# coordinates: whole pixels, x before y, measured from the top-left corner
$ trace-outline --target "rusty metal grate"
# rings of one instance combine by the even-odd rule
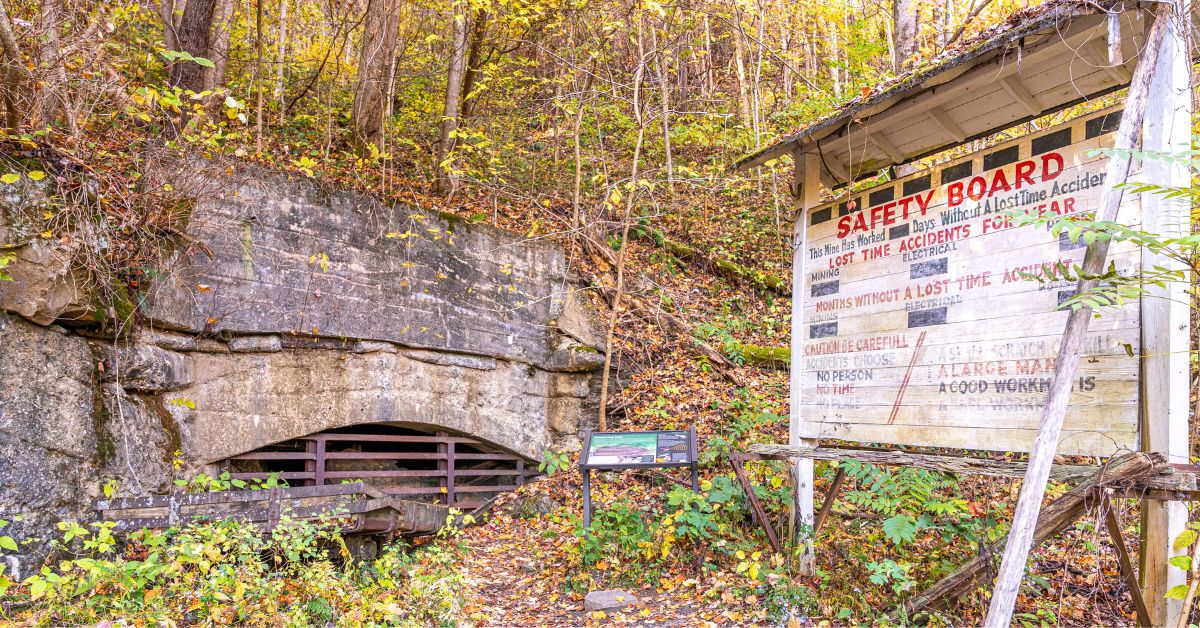
[[[477,439],[443,432],[431,433],[387,425],[362,425],[310,435],[283,442],[227,459],[221,465],[234,478],[246,480],[262,479],[274,472],[292,485],[319,486],[350,481],[366,481],[387,494],[419,499],[466,509],[476,507],[502,492],[518,488],[538,473],[531,460],[515,454],[508,453]]]

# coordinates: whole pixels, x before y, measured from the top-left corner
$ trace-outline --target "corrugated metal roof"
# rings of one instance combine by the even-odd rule
[[[831,188],[870,176],[882,168],[910,161],[1128,86],[1144,27],[1143,3],[1124,0],[1051,0],[1047,3],[1012,14],[1007,20],[921,64],[908,73],[884,83],[845,104],[831,114],[790,133],[781,140],[733,163],[734,170],[753,167],[797,150],[813,150],[821,155],[823,181]],[[1116,64],[1110,64],[1109,41],[1119,53]]]

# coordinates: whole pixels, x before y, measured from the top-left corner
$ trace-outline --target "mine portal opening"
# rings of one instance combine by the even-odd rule
[[[262,481],[274,474],[292,486],[311,486],[353,481],[364,481],[391,495],[466,509],[478,507],[502,492],[518,488],[538,473],[531,460],[467,435],[448,431],[432,431],[391,424],[361,424],[334,429],[280,442],[224,460],[221,465],[235,480]]]

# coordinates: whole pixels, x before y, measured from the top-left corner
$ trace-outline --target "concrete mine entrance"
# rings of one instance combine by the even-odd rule
[[[538,473],[531,459],[504,451],[499,447],[472,437],[445,431],[428,431],[401,424],[376,424],[355,425],[316,433],[274,444],[221,461],[220,466],[234,478],[248,480],[265,478],[273,472],[293,486],[316,486],[361,480],[388,494],[468,510],[478,507],[505,491],[516,489]]]

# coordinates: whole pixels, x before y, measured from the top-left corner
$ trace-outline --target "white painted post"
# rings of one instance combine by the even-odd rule
[[[1086,305],[1069,313],[1056,360],[1053,380],[1039,420],[1039,428],[1030,452],[1030,459],[1013,517],[1012,525],[984,624],[985,628],[1005,628],[1009,626],[1025,570],[1050,471],[1070,399],[1071,385],[1080,360],[1092,309]],[[1139,147],[1138,139],[1149,103],[1155,99],[1152,89],[1166,30],[1164,23],[1156,22],[1147,32],[1146,41],[1126,99],[1126,107],[1114,140],[1115,154],[1110,158],[1095,218],[1102,221],[1115,221],[1125,192],[1120,186],[1126,182],[1131,168],[1130,151]],[[1099,281],[1087,277],[1098,276],[1103,270],[1108,256],[1109,240],[1096,240],[1087,246],[1077,291],[1084,293],[1094,289]],[[1161,16],[1171,16],[1172,5],[1160,2],[1154,11]]]
[[[1187,280],[1151,288],[1141,303],[1142,335],[1142,414],[1141,443],[1143,450],[1163,453],[1171,463],[1187,463],[1189,454],[1188,437],[1189,343],[1190,327]],[[1182,155],[1191,149],[1191,103],[1188,43],[1182,25],[1191,8],[1184,2],[1177,8],[1163,42],[1153,78],[1142,130],[1143,151]],[[1177,626],[1183,602],[1164,598],[1167,589],[1186,582],[1185,572],[1166,563],[1171,556],[1182,552],[1171,549],[1173,540],[1185,529],[1188,510],[1183,502],[1146,499],[1142,504],[1141,574],[1143,593],[1154,625]],[[1189,204],[1148,192],[1141,197],[1143,228],[1167,238],[1186,234],[1190,227]],[[1191,183],[1188,169],[1182,164],[1161,159],[1143,158],[1140,181],[1168,187],[1187,187]],[[1186,267],[1164,256],[1142,252],[1142,270],[1150,270],[1157,266],[1182,270]]]
[[[803,323],[804,291],[807,269],[807,228],[809,221],[808,212],[819,203],[820,195],[820,160],[816,153],[794,151],[794,177],[797,187],[795,199],[796,218],[793,237],[793,250],[790,361],[790,404],[789,445],[816,447],[817,440],[800,438],[800,427],[803,420],[801,389],[801,378],[803,367],[803,349],[804,327]],[[800,556],[799,570],[804,576],[814,573],[814,554],[811,533],[814,517],[814,462],[810,457],[796,461],[792,473],[796,492],[789,529],[790,536],[804,543]],[[798,533],[801,527],[806,531],[802,538]]]

